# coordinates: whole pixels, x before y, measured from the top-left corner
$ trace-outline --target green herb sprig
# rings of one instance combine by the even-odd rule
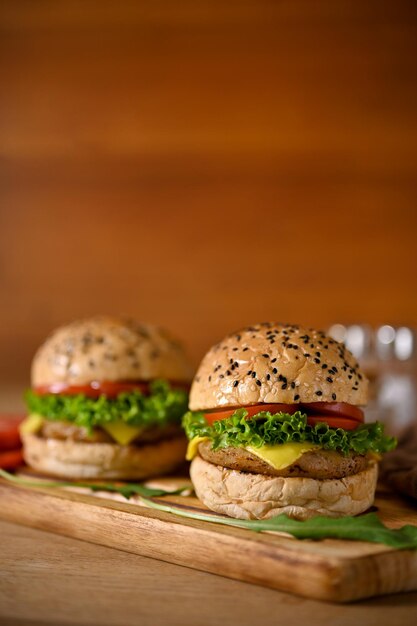
[[[139,484],[129,484],[121,486],[110,484],[93,484],[76,482],[36,481],[18,477],[0,469],[0,476],[9,481],[28,487],[58,488],[67,487],[81,487],[97,491],[105,491],[119,493],[128,500],[134,495],[138,495],[145,504],[152,508],[181,517],[241,528],[257,532],[275,532],[289,534],[298,539],[310,539],[319,540],[329,538],[363,541],[384,544],[397,549],[417,549],[417,527],[412,525],[406,525],[399,529],[389,529],[383,524],[375,513],[370,513],[355,517],[331,518],[322,516],[318,516],[305,521],[294,520],[284,514],[265,520],[244,520],[186,510],[175,506],[155,501],[154,498],[170,495],[183,494],[191,489],[188,485],[172,491],[149,488]]]

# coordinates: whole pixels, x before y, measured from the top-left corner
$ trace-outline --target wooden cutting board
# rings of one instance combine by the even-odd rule
[[[347,602],[367,597],[417,589],[417,551],[408,550],[400,551],[378,544],[330,539],[321,541],[299,540],[272,533],[261,533],[184,518],[145,507],[133,499],[128,501],[118,494],[96,493],[80,490],[29,488],[0,480],[0,517],[6,520],[141,555],[317,599],[336,602]],[[378,490],[375,506],[383,522],[394,529],[406,524],[417,524],[417,506],[398,497],[383,487]],[[208,512],[196,497],[187,496],[170,496],[154,500],[174,503],[183,509]],[[187,478],[171,477],[148,482],[149,485],[171,489],[187,484]]]

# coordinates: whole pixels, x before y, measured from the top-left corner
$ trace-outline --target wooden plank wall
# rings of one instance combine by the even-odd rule
[[[416,284],[417,254],[417,4],[412,1],[250,0],[119,1],[97,0],[1,0],[0,33],[0,374],[3,380],[26,379],[32,353],[47,332],[59,323],[96,312],[124,313],[165,325],[185,340],[196,362],[208,345],[228,331],[248,322],[275,318],[323,326],[337,320],[377,323],[416,323],[417,311]]]

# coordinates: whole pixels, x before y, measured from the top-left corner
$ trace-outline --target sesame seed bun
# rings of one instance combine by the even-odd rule
[[[352,354],[342,345],[321,331],[272,322],[267,322],[245,328],[230,335],[210,349],[203,359],[192,384],[190,395],[190,410],[203,410],[260,403],[284,403],[289,404],[319,402],[341,402],[356,405],[366,405],[367,399],[368,381]]]
[[[243,472],[212,464],[197,456],[192,462],[190,470],[191,478],[198,497],[207,507],[216,512],[240,519],[267,519],[283,513],[293,518],[303,520],[318,515],[337,517],[348,515],[356,515],[365,511],[373,504],[377,478],[377,463],[371,463],[361,472],[339,479],[328,479],[320,480],[303,477],[279,477],[256,473]]]
[[[33,386],[47,385],[59,382],[74,385],[83,385],[93,381],[150,380],[157,378],[187,382],[191,379],[192,370],[181,346],[164,331],[148,324],[142,324],[133,320],[106,316],[99,316],[73,322],[59,328],[51,334],[37,352],[33,361],[31,376]]]
[[[23,442],[24,456],[26,463],[36,470],[56,477],[72,479],[122,479],[138,480],[169,473],[175,469],[183,463],[186,447],[186,439],[182,436],[158,441],[142,445],[135,445],[121,446],[115,443],[89,443],[75,441],[71,439],[61,440],[43,437],[33,434],[24,434],[22,438]]]

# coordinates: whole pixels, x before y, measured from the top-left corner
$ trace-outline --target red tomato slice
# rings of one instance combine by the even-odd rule
[[[205,415],[205,419],[210,425],[214,422],[229,417],[239,408],[244,408],[248,413],[247,417],[251,417],[262,411],[267,411],[273,413],[280,413],[280,412],[292,414],[300,410],[300,405],[294,404],[266,404],[259,403],[261,404],[250,405],[228,409],[207,413]]]
[[[211,425],[216,421],[229,417],[239,408],[244,408],[248,413],[247,417],[251,417],[262,411],[267,411],[273,414],[282,412],[284,413],[293,414],[298,411],[305,411],[310,418],[318,418],[322,421],[326,421],[330,427],[330,422],[337,422],[338,427],[344,428],[344,426],[340,426],[342,420],[349,425],[353,422],[355,426],[346,427],[346,429],[352,429],[364,421],[364,416],[363,411],[354,406],[344,403],[331,403],[320,402],[316,403],[295,404],[265,403],[261,403],[239,407],[235,407],[217,411],[209,412],[205,414],[206,421]]]
[[[0,468],[5,469],[13,469],[23,464],[24,460],[23,458],[23,454],[21,449],[15,450],[4,452],[0,452]]]
[[[306,410],[307,414],[334,415],[347,417],[362,422],[364,421],[364,414],[362,410],[356,406],[345,403],[314,402],[316,403],[308,403],[300,405]]]
[[[341,428],[345,430],[354,430],[359,426],[359,422],[355,420],[347,418],[341,417],[333,417],[327,416],[316,415],[312,416],[308,416],[307,422],[310,426],[314,426],[318,423],[325,423],[331,428]]]
[[[85,385],[69,385],[65,383],[53,383],[49,385],[43,385],[35,387],[34,390],[38,395],[55,394],[60,395],[72,395],[83,394],[91,398],[97,398],[104,394],[108,398],[114,398],[123,392],[129,392],[138,390],[145,394],[149,393],[149,381],[119,381],[115,382],[109,381],[93,381]],[[181,389],[188,390],[189,384],[178,381],[169,381],[172,387]]]
[[[21,443],[19,432],[19,426],[24,417],[13,415],[0,415],[0,450],[12,450],[20,447]]]

